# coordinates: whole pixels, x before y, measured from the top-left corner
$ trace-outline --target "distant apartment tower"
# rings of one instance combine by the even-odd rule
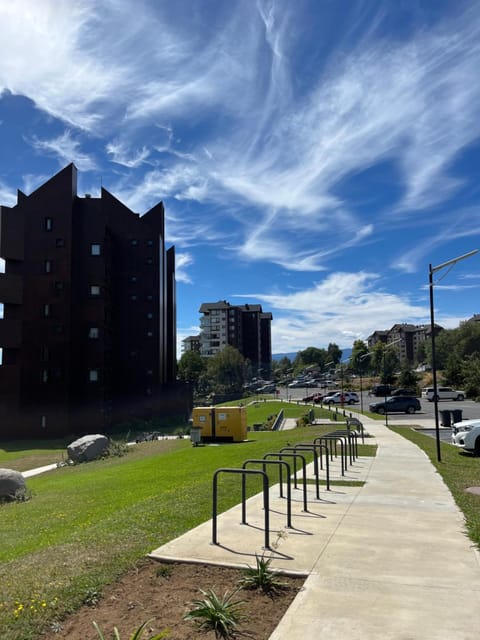
[[[239,350],[242,355],[250,361],[253,371],[258,372],[264,377],[269,377],[271,368],[271,329],[272,313],[264,312],[260,304],[232,305],[225,300],[213,303],[203,303],[200,308],[200,313],[203,314],[200,321],[201,332],[199,337],[200,341],[200,354],[207,357],[213,356],[229,345]]]
[[[190,392],[176,382],[176,337],[175,258],[174,248],[164,249],[164,209],[161,202],[141,217],[130,210],[103,188],[99,198],[77,196],[76,169],[72,163],[28,196],[19,191],[17,203],[14,207],[0,207],[0,255],[5,261],[5,272],[0,274],[0,301],[5,306],[0,325],[0,345],[3,355],[0,371],[0,436],[45,436],[96,431],[120,422],[164,414],[188,415],[191,405]]]
[[[378,330],[372,333],[367,339],[367,344],[369,348],[373,347],[379,342],[386,344],[395,343],[393,347],[397,354],[400,361],[412,364],[417,360],[420,347],[426,341],[431,339],[431,329],[430,325],[415,325],[407,323],[397,323],[388,330]],[[435,325],[436,336],[442,330],[441,326]]]
[[[182,340],[182,352],[193,351],[199,353],[200,351],[200,338],[199,334],[194,336],[188,336]]]

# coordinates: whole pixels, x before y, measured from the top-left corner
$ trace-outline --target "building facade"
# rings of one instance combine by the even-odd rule
[[[19,191],[16,206],[0,208],[0,255],[5,261],[5,272],[0,274],[0,299],[5,309],[0,323],[0,344],[3,354],[0,370],[0,436],[46,436],[90,432],[136,418],[150,418],[160,414],[188,414],[191,406],[189,390],[176,383],[175,248],[164,249],[164,207],[160,202],[142,217],[134,213],[103,188],[99,198],[77,196],[77,171],[72,163],[28,196]]]
[[[200,308],[201,317],[200,324],[201,332],[199,336],[200,354],[206,357],[212,357],[229,345],[239,350],[242,355],[250,361],[253,371],[266,378],[270,376],[272,354],[271,343],[271,329],[272,313],[264,312],[260,304],[232,305],[226,300],[212,303],[203,303]]]
[[[431,329],[430,325],[415,325],[407,323],[399,323],[394,325],[388,330],[378,330],[372,333],[367,339],[367,345],[370,350],[378,343],[388,344],[395,343],[393,347],[397,354],[400,361],[410,364],[417,363],[420,346],[426,342],[431,340]],[[441,326],[435,325],[436,336],[442,330]]]

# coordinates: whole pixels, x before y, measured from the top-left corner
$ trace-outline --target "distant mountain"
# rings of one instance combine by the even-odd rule
[[[290,353],[284,353],[272,354],[272,360],[276,361],[286,357],[292,361],[294,360],[298,352],[292,352]],[[351,347],[346,349],[342,349],[342,362],[347,362],[350,358],[352,351]]]
[[[298,352],[294,352],[290,353],[286,353],[272,354],[272,360],[280,360],[285,357],[286,357],[291,360],[292,360],[296,357],[297,353]]]

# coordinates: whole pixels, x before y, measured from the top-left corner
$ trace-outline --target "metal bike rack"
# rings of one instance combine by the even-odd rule
[[[347,464],[346,439],[344,437],[338,436],[328,435],[318,436],[320,437],[315,438],[314,443],[317,443],[317,440],[320,444],[324,441],[329,441],[334,443],[334,449],[335,457],[337,457],[337,442],[341,443],[340,444],[341,474],[344,477]],[[331,455],[330,460],[333,461],[333,453],[332,449],[327,447]]]
[[[348,441],[348,446],[350,462],[351,465],[358,456],[357,433],[349,429],[345,430],[339,430],[332,432],[327,435],[338,435],[342,437],[346,437]]]
[[[213,497],[212,520],[212,544],[218,545],[217,532],[217,505],[218,491],[217,487],[219,474],[224,473],[230,473],[244,476],[247,475],[260,475],[263,479],[263,496],[264,518],[264,531],[265,541],[264,545],[265,549],[270,549],[269,538],[269,492],[268,477],[266,472],[260,470],[227,468],[221,468],[214,473],[213,480]],[[242,524],[247,524],[246,519],[246,500],[242,494]]]
[[[242,468],[246,468],[246,465],[250,463],[263,464],[263,470],[265,473],[265,465],[269,464],[272,465],[277,465],[279,469],[280,491],[280,497],[283,497],[282,492],[282,466],[285,466],[287,471],[287,527],[293,529],[291,517],[291,488],[290,467],[287,462],[280,460],[252,459],[248,459],[243,463]],[[242,509],[244,508],[246,503],[245,498],[245,477],[242,477]],[[242,522],[243,520],[243,513],[242,515]]]
[[[298,451],[307,451],[312,452],[313,450],[314,456],[314,470],[316,489],[316,498],[320,500],[319,489],[319,474],[318,459],[316,451],[313,447],[305,446],[307,447],[300,447],[296,445],[295,446],[287,447],[282,448],[281,451],[291,451],[295,453]]]
[[[312,450],[316,453],[318,448],[319,452],[318,457],[315,458],[316,475],[317,479],[316,486],[316,495],[317,499],[320,499],[319,490],[319,483],[318,462],[318,458],[320,461],[320,469],[324,470],[323,469],[322,454],[322,449],[325,449],[326,453],[326,490],[329,491],[330,489],[330,481],[329,462],[328,455],[329,451],[327,446],[323,444],[311,443],[297,443],[294,447],[295,450]]]
[[[294,461],[294,485],[295,489],[298,489],[297,478],[297,458],[300,458],[302,462],[302,481],[303,495],[304,511],[308,512],[307,496],[306,467],[306,461],[305,456],[297,453],[284,453],[284,452],[292,449],[288,447],[280,450],[279,455],[280,459],[282,459],[282,456],[288,457],[292,457]]]

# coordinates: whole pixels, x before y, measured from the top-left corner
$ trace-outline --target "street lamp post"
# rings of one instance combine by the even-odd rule
[[[362,415],[363,413],[363,382],[362,371],[362,367],[361,363],[374,352],[368,352],[359,357],[358,361],[360,366],[359,365],[360,377],[360,394],[361,410]]]
[[[437,461],[441,463],[440,433],[439,424],[438,398],[437,387],[437,371],[436,364],[435,341],[434,303],[433,289],[434,287],[433,274],[443,269],[448,266],[452,266],[460,261],[476,254],[479,250],[474,250],[465,254],[433,267],[431,263],[429,266],[429,286],[430,308],[431,336],[432,358],[432,378],[434,394],[434,414],[435,422],[436,444]]]
[[[396,339],[389,343],[384,347],[383,354],[383,379],[384,379],[383,383],[385,386],[385,393],[384,397],[385,409],[385,426],[388,427],[388,410],[387,401],[386,382],[386,350],[391,347],[401,342],[401,339]]]

